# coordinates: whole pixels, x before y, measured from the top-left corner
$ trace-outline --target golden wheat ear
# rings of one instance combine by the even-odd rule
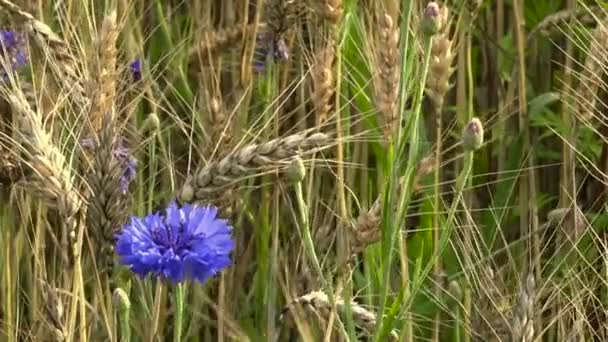
[[[248,177],[254,176],[259,172],[279,169],[287,165],[291,159],[311,151],[326,148],[330,141],[329,136],[323,133],[316,133],[310,134],[300,133],[257,144],[251,144],[230,153],[220,160],[210,162],[195,171],[193,176],[188,179],[182,188],[178,196],[179,201],[187,203],[206,200],[214,195],[223,191],[238,182]]]

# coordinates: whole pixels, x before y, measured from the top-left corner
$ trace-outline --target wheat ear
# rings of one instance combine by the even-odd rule
[[[291,159],[313,149],[327,147],[329,136],[322,133],[316,133],[310,134],[300,133],[258,144],[251,144],[230,153],[218,161],[212,161],[197,170],[186,182],[178,195],[178,199],[183,202],[188,202],[204,200],[243,179],[254,175],[259,172],[276,169],[288,165]]]
[[[38,280],[40,286],[44,304],[44,311],[46,322],[53,333],[56,340],[59,341],[65,341],[67,334],[64,319],[65,319],[64,314],[65,311],[63,303],[58,293],[59,291],[55,288],[42,280]]]
[[[333,25],[334,24],[338,23],[342,16],[343,12],[343,5],[342,0],[317,0],[316,3],[317,12],[326,20],[330,21]]]
[[[351,242],[353,253],[361,253],[366,247],[379,241],[381,237],[381,216],[383,205],[383,195],[379,195],[368,210],[361,213],[357,219],[351,231]],[[415,173],[413,193],[419,192],[420,188],[419,182],[421,177],[427,175],[434,170],[433,159],[430,157],[426,157],[421,162]],[[399,197],[403,186],[404,178],[401,178],[398,187],[396,190],[396,197]],[[395,207],[394,212],[398,211]]]
[[[512,341],[532,342],[534,338],[534,316],[535,294],[535,283],[534,276],[530,273],[525,280],[520,290],[511,328],[512,330]]]
[[[201,56],[205,58],[209,57],[213,58],[217,56],[221,53],[234,46],[237,46],[247,35],[256,30],[256,25],[254,24],[249,24],[245,26],[237,26],[204,32],[201,40],[195,48],[190,52],[191,56]],[[259,30],[264,30],[267,25],[260,23],[257,28]]]
[[[94,134],[100,130],[102,121],[105,115],[110,114],[113,118],[114,112],[113,108],[116,95],[117,67],[117,52],[116,45],[119,32],[116,23],[117,15],[115,9],[111,13],[104,18],[96,43],[96,57],[93,62],[94,66],[93,70],[94,74],[93,81],[92,101],[89,116],[90,133]]]
[[[333,65],[335,58],[335,42],[333,38],[329,38],[314,56],[314,63],[311,69],[311,74],[314,88],[313,93],[313,102],[315,109],[317,126],[323,125],[327,120],[332,108],[331,100],[335,92],[333,69]]]
[[[454,71],[453,62],[456,54],[452,49],[453,42],[450,36],[450,14],[447,6],[444,5],[439,8],[439,15],[437,19],[438,28],[437,32],[433,37],[431,52],[431,56],[429,68],[429,73],[427,83],[426,94],[433,104],[436,115],[440,115],[445,99],[446,94],[452,86],[449,80]]]
[[[581,122],[589,121],[594,115],[594,110],[597,100],[597,94],[599,87],[602,83],[602,76],[605,71],[605,67],[608,61],[606,54],[606,44],[608,41],[608,26],[606,26],[607,21],[604,17],[604,20],[598,21],[597,26],[593,32],[591,39],[591,44],[584,63],[584,68],[579,79],[579,85],[577,93],[578,100],[577,107],[577,114],[581,116]]]
[[[326,293],[322,291],[314,291],[292,300],[282,311],[279,317],[281,323],[284,319],[286,314],[291,310],[293,306],[298,304],[304,306],[304,308],[314,311],[327,317],[332,308],[332,306]],[[368,333],[373,333],[377,326],[377,318],[375,313],[368,310],[359,304],[351,300],[350,306],[350,310],[356,323],[364,329]],[[346,313],[346,302],[340,297],[334,297],[336,309],[339,313]],[[397,332],[393,330],[389,334],[390,341],[398,341],[398,336]]]
[[[23,23],[27,32],[34,36],[38,44],[47,55],[52,57],[50,64],[58,82],[66,89],[70,89],[71,94],[70,99],[76,103],[80,109],[87,108],[89,101],[81,78],[78,74],[78,63],[71,53],[67,44],[56,34],[52,30],[49,26],[38,20],[31,14],[23,10],[18,6],[7,0],[0,0],[0,7],[11,13],[15,17],[19,18]]]
[[[41,197],[49,207],[58,210],[64,221],[71,241],[75,242],[77,230],[80,224],[79,219],[79,214],[82,204],[80,195],[73,185],[73,180],[63,155],[59,149],[52,141],[48,133],[44,131],[41,117],[35,112],[33,112],[21,93],[10,93],[7,97],[14,110],[18,115],[18,128],[22,145],[25,150],[26,164],[33,170],[26,179],[27,188]]]
[[[397,111],[399,95],[400,81],[400,72],[399,72],[401,56],[399,44],[400,44],[400,30],[398,22],[399,16],[399,5],[397,1],[390,0],[386,2],[386,9],[378,19],[377,29],[378,35],[377,39],[378,45],[374,49],[376,53],[375,57],[376,61],[377,74],[375,78],[375,91],[376,103],[380,116],[380,120],[386,141],[392,139],[397,123]]]
[[[90,191],[87,214],[87,225],[95,238],[95,242],[99,244],[102,255],[109,260],[106,266],[111,266],[114,241],[114,236],[127,219],[127,197],[121,188],[121,177],[124,171],[121,163],[114,155],[114,150],[117,142],[114,138],[114,131],[111,123],[108,123],[101,132],[99,138],[99,143],[93,153],[93,166],[87,178]]]

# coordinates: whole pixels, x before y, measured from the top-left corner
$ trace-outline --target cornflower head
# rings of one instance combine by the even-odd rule
[[[0,56],[2,56],[3,61],[0,70],[0,74],[5,82],[8,78],[8,72],[17,70],[21,66],[27,64],[27,55],[25,49],[25,36],[17,32],[10,30],[0,30]],[[4,63],[10,64],[10,70],[6,70]]]
[[[261,74],[265,70],[267,63],[289,60],[290,54],[289,48],[283,38],[277,36],[271,32],[263,32],[258,35],[256,40],[257,44],[257,49],[256,54],[262,58],[254,62],[254,67],[257,72]]]
[[[131,74],[132,79],[135,81],[140,81],[142,78],[141,61],[142,60],[138,58],[134,60],[129,64],[129,70]]]
[[[120,165],[122,169],[122,174],[120,178],[120,186],[123,194],[127,194],[130,183],[134,180],[136,174],[137,160],[134,158],[125,144],[124,139],[119,139],[115,144],[112,151],[112,154],[114,158]],[[90,138],[86,138],[81,141],[81,146],[86,149],[92,150],[96,148],[96,142]]]
[[[227,221],[219,218],[217,208],[212,206],[202,207],[187,204],[180,206],[172,201],[164,212],[158,211],[148,215],[144,218],[132,217],[130,223],[124,226],[122,232],[116,235],[117,241],[115,249],[120,258],[120,263],[129,267],[131,271],[143,278],[150,274],[154,276],[169,280],[173,283],[180,283],[187,279],[191,279],[204,283],[211,277],[220,272],[231,264],[230,254],[235,247],[231,235],[232,228]]]

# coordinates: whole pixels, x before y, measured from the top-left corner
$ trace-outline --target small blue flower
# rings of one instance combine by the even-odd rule
[[[120,178],[120,186],[123,194],[127,194],[130,183],[135,179],[136,175],[137,160],[133,158],[128,148],[125,146],[124,139],[120,139],[115,144],[112,151],[113,156],[122,168],[122,174]],[[91,138],[86,138],[81,140],[81,146],[86,149],[93,150],[96,146],[96,142]]]
[[[254,61],[254,67],[257,72],[261,74],[265,70],[267,63],[273,62],[284,61],[288,60],[290,56],[289,48],[283,38],[277,37],[273,34],[269,32],[258,34],[257,41],[257,50],[256,55],[261,59]]]
[[[133,158],[129,150],[125,145],[122,139],[118,143],[113,150],[113,156],[118,160],[121,165],[123,169],[123,173],[120,179],[121,187],[123,194],[125,194],[128,192],[129,184],[134,180],[136,176],[136,172],[137,160]]]
[[[190,278],[204,283],[211,277],[220,272],[231,264],[230,254],[234,248],[234,242],[231,236],[232,228],[227,221],[219,218],[217,208],[211,206],[205,207],[192,206],[187,204],[181,207],[172,201],[163,215],[160,211],[148,215],[142,219],[138,217],[132,217],[130,223],[124,226],[122,232],[116,235],[117,241],[115,249],[120,258],[120,263],[129,267],[131,271],[144,278],[149,274],[169,280],[174,283],[178,283]]]
[[[131,62],[129,66],[129,67],[131,74],[132,77],[134,81],[140,81],[142,78],[141,61],[142,60],[138,58]]]
[[[14,71],[28,62],[25,47],[25,36],[17,32],[9,30],[0,30],[0,54],[4,60],[4,63],[10,63],[10,70],[5,70],[4,65],[0,66],[0,76],[6,81],[8,78],[8,71]]]

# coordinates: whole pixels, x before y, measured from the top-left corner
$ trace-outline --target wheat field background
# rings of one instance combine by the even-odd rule
[[[22,341],[608,341],[608,5],[601,1],[551,0],[459,0],[443,1],[381,0],[0,0],[0,341]]]

